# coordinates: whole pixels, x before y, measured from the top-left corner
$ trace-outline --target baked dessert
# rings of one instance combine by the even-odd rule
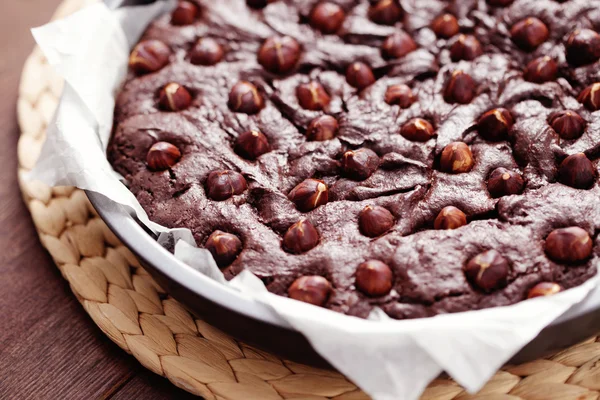
[[[459,0],[296,1],[288,0],[181,1],[175,11],[153,22],[131,54],[129,75],[116,103],[114,131],[107,156],[154,222],[170,227],[189,227],[199,246],[209,249],[228,280],[246,267],[263,280],[269,291],[364,318],[376,306],[395,319],[411,318],[511,304],[534,296],[551,294],[578,285],[596,274],[599,248],[595,234],[600,226],[600,189],[597,182],[600,145],[600,7],[587,0]]]

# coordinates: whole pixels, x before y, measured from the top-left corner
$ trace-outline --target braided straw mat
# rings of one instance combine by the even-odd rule
[[[207,399],[338,399],[351,400],[368,399],[367,395],[338,373],[313,368],[284,360],[235,340],[193,316],[156,284],[128,249],[124,247],[98,216],[83,191],[69,187],[51,188],[39,182],[30,182],[20,179],[21,188],[43,245],[49,252],[74,293],[92,319],[109,338],[153,372],[167,378],[177,386]],[[518,366],[510,366],[497,373],[477,395],[470,395],[452,380],[437,379],[427,389],[421,399],[438,400],[548,400],[557,399],[600,400],[600,335],[550,357]],[[18,116],[22,134],[18,145],[19,177],[34,166],[45,137],[45,129],[52,117],[62,90],[62,81],[54,75],[37,47],[24,66],[18,103]],[[55,18],[65,17],[93,0],[66,0],[56,13]]]

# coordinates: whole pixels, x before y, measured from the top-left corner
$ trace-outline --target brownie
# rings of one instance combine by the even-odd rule
[[[333,0],[326,2],[311,0],[203,0],[180,3],[175,11],[152,22],[131,55],[129,75],[116,101],[114,131],[107,156],[153,221],[171,228],[190,228],[198,245],[209,249],[228,280],[246,268],[262,279],[271,292],[364,318],[377,306],[394,319],[413,318],[506,305],[577,286],[596,274],[599,249],[596,233],[600,226],[598,163],[600,152],[600,26],[600,7],[587,0],[451,0]]]

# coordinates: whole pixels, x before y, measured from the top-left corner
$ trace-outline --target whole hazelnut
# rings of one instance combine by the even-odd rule
[[[346,81],[353,87],[362,90],[371,85],[375,82],[375,77],[370,67],[362,62],[354,62],[347,67],[346,74]]]
[[[404,109],[410,107],[416,100],[411,88],[404,84],[396,84],[388,87],[385,94],[385,100],[387,104],[392,105],[397,105]]]
[[[267,39],[260,48],[258,54],[258,62],[268,71],[273,73],[282,74],[290,72],[296,65],[300,58],[301,49],[299,43],[293,38],[289,36],[275,36]]]
[[[476,94],[476,83],[470,75],[460,70],[456,70],[452,74],[446,85],[444,92],[444,100],[449,103],[469,104],[472,101]]]
[[[168,83],[161,91],[159,95],[159,104],[162,109],[168,111],[172,111],[174,112],[183,110],[189,107],[192,101],[192,96],[186,88],[176,83]]]
[[[462,142],[452,142],[443,149],[440,160],[440,167],[443,172],[456,174],[469,172],[472,168],[474,164],[473,157],[469,146]]]
[[[311,26],[325,34],[334,34],[340,29],[345,19],[345,12],[339,5],[329,2],[320,2],[311,11],[309,18]]]
[[[501,108],[495,108],[483,114],[478,121],[478,132],[480,136],[489,141],[502,141],[508,139],[510,135],[510,132],[514,124],[514,120],[511,114],[507,109]]]
[[[461,34],[455,42],[451,45],[450,50],[450,55],[451,59],[455,62],[463,60],[471,61],[483,54],[483,51],[480,43],[478,39],[471,35],[467,35]]]
[[[595,83],[585,88],[578,96],[578,101],[584,105],[588,110],[592,111],[596,111],[600,109],[600,83]]]
[[[508,261],[496,250],[489,250],[472,258],[464,267],[464,273],[471,284],[484,291],[487,292],[506,286],[508,276],[510,268]]]
[[[584,132],[586,126],[586,122],[577,112],[570,110],[566,110],[553,114],[549,120],[549,122],[552,128],[562,139],[569,140],[579,139]]]
[[[592,253],[593,243],[589,233],[578,227],[570,227],[557,229],[551,232],[546,239],[545,244],[545,249],[546,253],[552,260],[563,263],[579,263],[589,258]]]
[[[590,189],[594,184],[597,177],[597,172],[594,166],[584,153],[576,153],[565,158],[560,165],[558,171],[558,180],[565,185],[580,189]]]
[[[520,174],[502,167],[499,167],[492,171],[488,178],[487,187],[490,194],[493,198],[497,198],[510,195],[514,195],[522,193],[524,186],[524,180]]]
[[[239,135],[235,144],[235,152],[246,159],[254,160],[271,150],[268,140],[264,134],[255,130],[247,131]]]
[[[198,8],[195,4],[188,1],[180,1],[175,9],[172,13],[171,24],[179,26],[188,25],[192,24],[195,20],[198,14]]]
[[[378,237],[390,230],[394,225],[395,219],[391,212],[385,208],[380,206],[367,206],[359,213],[359,228],[362,234],[368,237]]]
[[[147,154],[147,164],[150,169],[154,171],[162,171],[172,167],[180,160],[181,154],[178,148],[172,144],[167,142],[157,142],[151,146]]]
[[[401,127],[400,134],[409,141],[425,142],[433,138],[435,134],[433,126],[426,120],[419,118],[415,118],[410,120]]]
[[[551,57],[547,56],[543,56],[535,59],[528,63],[524,72],[524,76],[525,80],[535,83],[543,83],[556,80],[558,73],[558,66],[556,62]]]
[[[240,81],[234,85],[230,92],[229,97],[228,105],[231,111],[248,114],[257,114],[264,106],[264,101],[256,86],[249,82],[245,81]]]
[[[297,209],[302,212],[307,212],[327,203],[328,201],[328,187],[323,181],[315,179],[306,179],[295,187],[288,195],[289,200],[295,203]]]
[[[323,306],[327,301],[333,289],[328,280],[320,276],[304,276],[295,280],[289,288],[288,291],[288,296],[293,299],[301,301],[318,306]]]
[[[330,96],[319,82],[312,81],[308,83],[300,84],[297,88],[296,92],[299,103],[301,107],[307,110],[318,111],[325,109],[329,104],[331,100]]]
[[[224,58],[224,52],[222,46],[215,40],[211,38],[200,38],[190,52],[190,62],[195,65],[210,66],[217,64]]]
[[[168,64],[171,51],[169,47],[164,43],[158,40],[145,40],[136,45],[131,54],[129,60],[129,65],[131,69],[139,75],[155,72],[163,68]]]
[[[306,136],[309,141],[324,141],[333,139],[337,134],[339,127],[338,121],[333,117],[329,115],[322,115],[312,120],[307,129]]]
[[[553,282],[540,282],[529,290],[527,298],[529,299],[537,297],[542,297],[549,296],[553,295],[562,291],[562,287],[558,284]]]
[[[569,37],[566,44],[566,56],[568,63],[576,67],[596,63],[600,58],[600,35],[596,32],[590,29],[581,29],[573,32]]]
[[[370,6],[368,13],[369,19],[378,24],[387,25],[393,25],[401,19],[402,15],[402,9],[396,0],[379,0]]]
[[[375,152],[367,148],[363,148],[356,150],[349,150],[345,152],[342,158],[342,168],[345,176],[355,180],[361,181],[367,179],[376,171],[379,166],[379,158]]]
[[[298,254],[306,252],[317,246],[319,239],[319,235],[317,231],[311,223],[311,222],[306,219],[301,219],[290,227],[285,234],[283,240],[283,246],[285,250],[291,253]]]
[[[247,183],[244,177],[240,173],[229,170],[219,170],[209,173],[206,183],[206,188],[208,197],[216,201],[222,201],[231,198],[232,196],[242,194],[247,188]]]
[[[528,51],[532,51],[548,39],[549,33],[548,27],[540,19],[533,17],[529,17],[514,24],[510,31],[513,42],[522,49]]]
[[[435,18],[430,26],[438,38],[442,38],[447,39],[455,35],[459,32],[460,28],[458,21],[454,15],[446,13]]]
[[[368,260],[368,261],[361,263],[356,270],[355,284],[358,290],[367,295],[373,297],[378,297],[386,295],[391,291],[393,282],[393,273],[388,265],[378,260]]]
[[[459,209],[453,206],[447,206],[442,209],[436,218],[434,222],[434,228],[437,230],[451,230],[459,228],[467,224],[467,219],[465,214]]]
[[[216,263],[219,268],[224,268],[232,264],[241,252],[242,248],[242,242],[238,237],[232,234],[223,232],[219,230],[216,230],[210,235],[205,244],[205,248],[211,253]]]
[[[413,51],[417,49],[417,46],[413,39],[405,32],[399,30],[394,33],[386,38],[382,45],[382,53],[385,58],[392,59],[396,59],[401,58]]]

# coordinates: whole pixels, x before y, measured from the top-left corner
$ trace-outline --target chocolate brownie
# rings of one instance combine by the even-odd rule
[[[395,319],[413,318],[510,304],[573,287],[595,275],[599,255],[600,189],[597,182],[600,145],[600,6],[588,0],[454,0],[332,0],[327,2],[312,0],[203,0],[180,3],[175,11],[153,22],[131,54],[129,74],[116,103],[114,132],[107,156],[154,222],[170,227],[190,228],[199,246],[209,249],[228,280],[246,268],[262,279],[269,291],[363,318],[376,306]]]

